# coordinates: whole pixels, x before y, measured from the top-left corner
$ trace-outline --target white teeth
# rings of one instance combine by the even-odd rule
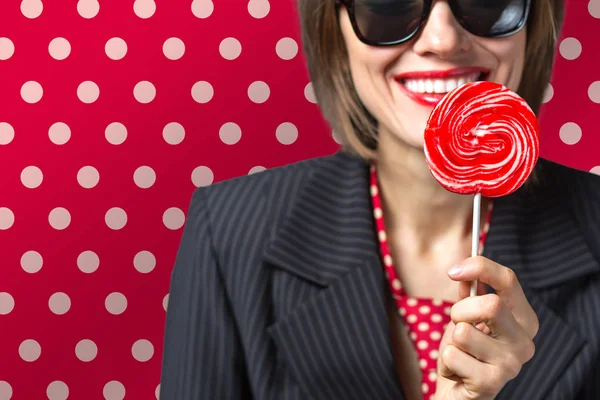
[[[465,83],[477,81],[481,77],[481,73],[472,73],[464,76],[441,79],[404,79],[403,84],[408,90],[419,93],[432,93],[443,94],[455,89],[456,88],[465,84]]]

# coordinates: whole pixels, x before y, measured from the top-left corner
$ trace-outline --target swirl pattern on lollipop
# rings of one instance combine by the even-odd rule
[[[425,156],[430,169],[434,177],[444,188],[455,193],[468,194],[480,193],[487,197],[497,197],[510,194],[522,186],[531,173],[537,161],[539,152],[539,127],[537,118],[524,99],[501,84],[485,81],[464,84],[447,94],[436,106],[430,115],[425,132]]]

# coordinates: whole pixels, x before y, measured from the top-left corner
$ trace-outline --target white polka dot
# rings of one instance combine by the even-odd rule
[[[20,176],[21,181],[24,186],[30,189],[36,188],[40,186],[43,180],[43,174],[40,168],[33,166],[29,166],[24,168]]]
[[[157,400],[159,400],[160,390],[160,384],[158,385],[157,386],[155,390],[155,396]]]
[[[180,124],[176,122],[171,122],[164,127],[162,132],[163,138],[168,144],[175,145],[180,144],[184,140],[185,136],[185,128]]]
[[[20,260],[21,267],[25,272],[30,273],[37,273],[42,268],[43,264],[43,259],[40,253],[36,251],[30,250],[23,254]]]
[[[83,252],[78,256],[77,261],[77,265],[80,270],[85,273],[93,273],[98,269],[100,262],[98,255],[94,252],[89,250]]]
[[[423,393],[428,393],[429,391],[429,387],[426,383],[422,383],[421,388]]]
[[[542,103],[547,103],[553,98],[554,94],[554,90],[552,85],[550,84],[549,83],[544,92],[544,97],[543,95]]]
[[[257,19],[260,19],[265,17],[269,14],[270,10],[270,4],[268,0],[250,0],[248,3],[248,11],[251,16]]]
[[[39,343],[35,340],[31,339],[27,339],[20,344],[18,351],[20,356],[23,360],[27,362],[31,362],[36,361],[40,357],[41,353],[41,347]]]
[[[384,264],[387,266],[391,266],[393,263],[392,257],[389,255],[385,255],[384,258]]]
[[[332,131],[332,137],[337,144],[341,145],[343,144],[343,140],[342,136],[337,133],[338,132]]]
[[[298,53],[299,47],[295,40],[291,38],[283,38],[277,42],[276,47],[276,52],[279,57],[284,60],[290,60],[294,58]]]
[[[71,132],[70,127],[66,124],[62,122],[56,122],[49,128],[48,135],[51,142],[57,145],[64,145],[70,140],[71,136]]]
[[[294,124],[286,122],[279,125],[276,130],[276,135],[277,139],[281,144],[288,145],[293,144],[297,140],[298,136],[298,130]]]
[[[14,54],[15,48],[14,43],[10,39],[5,37],[1,37],[0,40],[0,60],[7,60],[11,58]]]
[[[169,296],[169,294],[168,294],[164,296],[162,302],[163,308],[166,312],[168,308]]]
[[[156,89],[154,85],[150,82],[146,81],[141,81],[135,85],[134,90],[134,96],[137,101],[143,104],[147,104],[153,101],[156,96]]]
[[[202,187],[207,186],[212,184],[214,180],[214,175],[212,171],[209,167],[205,166],[198,166],[192,171],[191,178],[193,184],[197,187]]]
[[[392,284],[393,288],[396,290],[400,290],[401,286],[400,281],[397,279],[393,279]]]
[[[436,382],[437,378],[437,373],[434,371],[430,371],[428,377],[429,381],[432,382]]]
[[[11,143],[14,138],[15,134],[14,128],[8,123],[4,122],[0,122],[0,145],[6,145],[10,143]]]
[[[416,299],[411,297],[407,299],[407,305],[413,307],[417,305],[418,303]]]
[[[595,103],[600,103],[600,81],[595,81],[589,86],[588,91],[588,95],[591,101]],[[600,3],[600,0],[597,1]]]
[[[421,350],[427,349],[429,345],[428,344],[425,340],[422,340],[417,343],[417,348]]]
[[[127,214],[122,208],[116,207],[112,207],[114,208],[109,209],[105,215],[105,222],[109,228],[115,230],[119,230],[123,228],[126,224],[128,219]]]
[[[135,183],[139,188],[146,189],[152,187],[156,181],[156,173],[151,167],[147,166],[141,166],[134,171],[133,179]]]
[[[451,307],[445,307],[444,309],[444,313],[449,316],[451,315]]]
[[[564,39],[560,44],[559,49],[561,56],[567,60],[573,60],[579,57],[582,51],[582,47],[580,42],[576,38],[570,37]]]
[[[443,303],[443,301],[439,299],[434,299],[432,302],[433,305],[436,306],[441,306]]]
[[[98,86],[95,82],[89,81],[85,81],[80,84],[77,89],[77,95],[80,100],[84,103],[89,104],[94,103],[98,99],[100,94],[100,90]]]
[[[20,7],[21,13],[27,18],[33,19],[39,17],[43,10],[43,4],[41,0],[22,0]]]
[[[91,361],[95,359],[98,353],[98,347],[93,341],[88,339],[85,339],[78,342],[75,348],[75,352],[77,357],[80,361],[87,362]]]
[[[63,230],[67,228],[70,224],[71,220],[71,216],[68,210],[62,207],[57,207],[52,210],[49,214],[48,220],[50,225],[57,230]]]
[[[126,309],[128,304],[127,299],[122,293],[117,292],[113,292],[106,297],[105,302],[105,307],[107,311],[111,314],[115,315],[119,315],[123,313]]]
[[[420,324],[419,322],[418,329],[419,331],[424,332],[428,330],[429,328],[429,324],[425,322],[421,322]]]
[[[195,17],[202,19],[208,18],[213,13],[214,9],[214,3],[210,0],[194,0],[191,6],[192,12]]]
[[[153,16],[156,10],[156,5],[154,0],[136,0],[134,3],[134,11],[137,16],[143,19],[149,18]]]
[[[84,166],[78,171],[77,176],[77,180],[80,186],[84,188],[89,189],[94,188],[99,182],[100,176],[98,170],[92,166]]]
[[[315,104],[317,103],[317,99],[316,99],[313,87],[312,82],[309,82],[305,87],[304,91],[304,95],[307,101],[311,103]]]
[[[69,389],[65,382],[59,381],[52,381],[48,386],[46,392],[47,396],[49,400],[67,400],[69,395]]]
[[[374,209],[374,216],[377,220],[378,219],[382,218],[383,214],[382,209],[378,207]]]
[[[248,96],[251,101],[259,104],[263,103],[267,101],[270,95],[270,89],[268,85],[264,82],[260,81],[256,81],[251,84],[248,89]]]
[[[0,380],[0,400],[9,400],[12,398],[13,392],[11,385],[8,382]]]
[[[77,10],[80,16],[84,18],[89,19],[94,18],[98,14],[100,9],[100,3],[96,0],[79,0],[77,4]]]
[[[429,314],[431,310],[429,306],[424,305],[419,308],[419,313],[424,314]]]
[[[8,208],[4,207],[0,207],[0,230],[6,230],[12,227],[14,223],[15,219],[14,213]]]
[[[233,60],[239,57],[241,53],[242,49],[241,44],[237,39],[229,37],[225,39],[220,43],[219,48],[220,55],[225,59],[229,60]]]
[[[600,165],[598,166],[594,166],[596,167],[591,168],[590,172],[597,175],[600,175]]]
[[[125,396],[126,391],[124,385],[118,381],[109,381],[103,388],[103,395],[106,400],[123,400]]]
[[[105,52],[108,57],[113,60],[120,60],[126,56],[128,49],[127,43],[121,38],[117,37],[113,37],[106,42],[105,47]]]
[[[437,359],[439,355],[439,351],[434,349],[435,350],[432,350],[429,354],[430,358],[434,360],[438,360]]]
[[[49,45],[48,50],[51,57],[57,60],[64,60],[70,55],[71,51],[71,47],[70,43],[66,38],[59,37],[52,40]]]
[[[432,314],[431,318],[432,322],[437,323],[441,322],[443,318],[440,314],[434,313],[436,314]]]
[[[416,332],[411,332],[410,335],[410,337],[413,341],[417,339],[417,335]]]
[[[228,122],[221,127],[219,132],[219,136],[222,142],[229,145],[233,145],[237,143],[241,139],[242,133],[241,128],[236,124],[232,122]]]
[[[588,11],[592,17],[600,19],[600,0],[590,0],[588,4]]]
[[[407,320],[408,323],[412,323],[411,324],[416,322],[417,320],[418,319],[416,315],[412,314],[408,315],[406,320]]]
[[[132,355],[136,360],[141,362],[145,362],[151,359],[154,353],[154,347],[150,341],[144,339],[140,339],[133,344],[132,349]]]
[[[184,56],[185,50],[185,46],[184,42],[180,39],[176,37],[173,37],[166,40],[163,45],[163,53],[165,57],[171,60],[177,60]]]
[[[185,216],[184,212],[180,209],[176,207],[172,207],[168,209],[163,213],[163,223],[168,229],[175,230],[179,229],[184,226],[185,220]]]
[[[105,130],[105,137],[107,141],[111,144],[116,145],[120,145],[126,140],[127,136],[127,129],[122,123],[116,122],[112,122],[114,123],[109,124]]]
[[[440,340],[442,336],[440,332],[436,331],[432,331],[434,332],[431,332],[430,337],[432,340]]]
[[[13,296],[6,292],[0,292],[0,315],[6,315],[13,311],[15,304],[15,302]]]
[[[137,253],[134,257],[133,263],[136,270],[141,273],[148,273],[155,269],[156,263],[156,259],[154,255],[150,252],[145,250]]]
[[[370,192],[372,196],[376,196],[378,193],[378,187],[375,185],[371,185],[370,188]]]
[[[254,166],[249,170],[248,175],[251,175],[257,173],[262,172],[266,170],[266,168],[262,166]]]
[[[199,81],[194,84],[191,91],[192,98],[197,102],[201,104],[207,103],[213,98],[214,94],[214,90],[212,86],[209,82],[203,81]]]
[[[71,302],[70,297],[66,294],[61,292],[57,292],[50,296],[48,303],[49,308],[54,314],[59,315],[64,315],[70,310],[71,306]]]
[[[43,89],[41,85],[37,82],[33,81],[28,81],[22,85],[20,94],[23,100],[31,105],[40,101],[43,95]]]
[[[422,369],[426,368],[428,364],[427,360],[423,359],[420,359],[419,361],[419,365]]]
[[[564,143],[568,145],[572,145],[577,143],[581,140],[582,136],[582,131],[578,124],[572,122],[568,122],[563,125],[560,129],[559,134],[560,138]]]

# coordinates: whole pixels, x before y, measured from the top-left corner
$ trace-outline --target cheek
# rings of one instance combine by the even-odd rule
[[[494,52],[498,60],[505,80],[504,84],[512,90],[516,91],[520,83],[524,67],[526,43],[526,32],[524,30],[510,37],[495,43]]]

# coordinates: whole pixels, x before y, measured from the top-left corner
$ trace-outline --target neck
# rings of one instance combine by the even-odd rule
[[[427,165],[422,149],[406,145],[390,135],[381,135],[378,152],[377,171],[386,220],[386,228],[392,236],[400,237],[407,246],[421,253],[427,253],[436,249],[463,244],[470,239],[472,226],[473,196],[459,195],[446,190],[434,179]],[[482,206],[482,217],[486,217],[483,212],[486,208]]]

